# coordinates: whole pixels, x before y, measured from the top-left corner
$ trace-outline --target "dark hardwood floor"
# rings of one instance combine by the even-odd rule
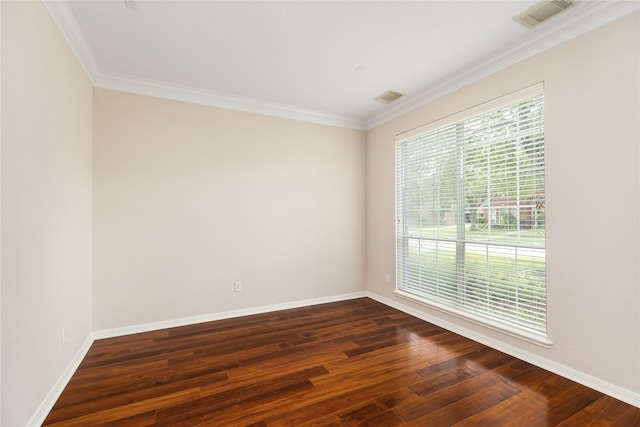
[[[199,324],[96,341],[45,421],[46,426],[449,426],[640,426],[640,409],[371,300],[359,299]]]

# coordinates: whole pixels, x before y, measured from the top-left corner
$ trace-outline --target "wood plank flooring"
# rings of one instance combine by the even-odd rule
[[[396,426],[640,426],[640,409],[467,339],[367,298],[363,298],[100,340],[95,342],[45,421],[46,426]]]

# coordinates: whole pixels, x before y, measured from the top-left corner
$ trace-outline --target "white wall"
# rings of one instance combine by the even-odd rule
[[[94,329],[99,330],[364,291],[365,283],[365,132],[258,115],[101,89],[95,89],[94,108]],[[242,280],[243,292],[232,291],[235,280]]]
[[[91,284],[92,86],[40,2],[8,2],[2,1],[2,65],[1,80],[2,90],[1,229],[1,275],[2,415],[1,424],[8,427],[25,425],[91,332]],[[68,342],[62,345],[62,328],[67,328]]]
[[[367,143],[367,283],[369,291],[396,303],[403,304],[440,322],[448,322],[466,330],[560,366],[565,366],[636,398],[640,392],[640,251],[639,247],[640,203],[639,159],[640,123],[640,14],[636,13],[511,67],[421,108],[369,131]],[[394,286],[383,283],[385,272],[394,273],[394,138],[397,134],[535,83],[544,80],[546,105],[546,137],[548,328],[554,347],[546,349],[483,328],[393,296]]]

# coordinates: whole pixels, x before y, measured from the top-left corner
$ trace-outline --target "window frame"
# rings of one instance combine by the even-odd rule
[[[546,332],[535,331],[489,317],[452,305],[445,304],[429,298],[417,295],[400,289],[401,272],[399,252],[406,238],[400,235],[398,224],[400,223],[399,212],[400,197],[398,184],[399,148],[400,144],[412,138],[462,122],[466,120],[519,102],[538,95],[544,95],[544,85],[542,82],[451,115],[403,133],[396,135],[395,154],[395,205],[396,225],[395,229],[396,237],[395,252],[396,266],[396,284],[395,295],[432,308],[437,310],[505,334],[548,348],[553,344],[548,335],[549,326],[548,311],[548,302],[545,316]],[[547,273],[545,268],[545,289],[548,289]],[[546,242],[544,248],[546,267]]]

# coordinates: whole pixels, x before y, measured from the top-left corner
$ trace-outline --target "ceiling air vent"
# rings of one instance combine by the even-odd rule
[[[376,101],[383,103],[388,104],[404,96],[404,95],[398,92],[393,91],[389,90],[380,95],[373,99]]]
[[[568,0],[545,0],[540,2],[513,18],[517,22],[529,28],[533,28],[542,22],[570,7],[574,5],[574,1]]]

